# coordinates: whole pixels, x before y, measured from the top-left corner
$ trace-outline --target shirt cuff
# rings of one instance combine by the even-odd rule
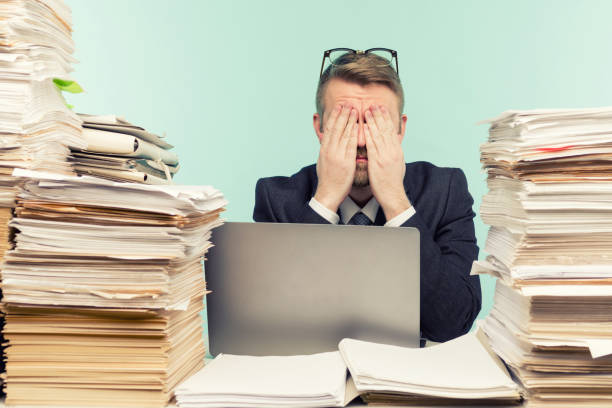
[[[412,206],[406,210],[390,220],[386,222],[384,226],[391,227],[399,227],[411,218],[416,212],[414,206]]]
[[[318,214],[332,224],[338,224],[340,219],[338,215],[323,205],[319,202],[313,197],[312,197],[309,203],[310,207]]]

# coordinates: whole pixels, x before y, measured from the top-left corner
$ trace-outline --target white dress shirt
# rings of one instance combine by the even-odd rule
[[[363,213],[374,223],[378,211],[380,206],[375,197],[372,197],[363,208],[360,208],[348,195],[339,207],[340,216],[329,209],[312,197],[309,203],[310,207],[322,217],[333,224],[338,224],[341,218],[343,224],[347,224],[354,215],[360,211]],[[384,226],[395,227],[399,227],[414,215],[416,211],[412,205],[411,207],[390,220],[387,221]]]

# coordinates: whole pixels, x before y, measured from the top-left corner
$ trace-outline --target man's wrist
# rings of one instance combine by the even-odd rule
[[[316,198],[312,197],[308,204],[314,212],[315,212],[320,216],[332,224],[338,224],[340,220],[339,215],[335,212],[334,212],[327,208],[316,200]]]
[[[384,202],[379,201],[384,213],[387,220],[390,220],[401,214],[407,210],[412,207],[412,205],[409,200],[404,190],[401,192],[394,195]]]
[[[387,221],[384,225],[384,226],[389,227],[399,227],[401,226],[414,216],[417,213],[413,205],[406,210],[395,217],[391,219],[387,220]]]
[[[339,201],[333,197],[330,197],[330,195],[323,192],[318,188],[314,196],[315,200],[322,205],[334,213],[337,212],[341,202],[341,200]]]

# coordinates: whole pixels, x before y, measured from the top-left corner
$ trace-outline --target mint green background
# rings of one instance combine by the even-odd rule
[[[612,1],[493,1],[233,1],[71,0],[78,63],[74,76],[87,92],[81,95],[66,95],[77,111],[96,114],[115,113],[154,132],[165,133],[180,157],[181,169],[176,180],[183,184],[211,184],[223,191],[230,202],[225,218],[232,221],[251,221],[255,182],[260,176],[289,175],[316,161],[319,146],[311,125],[315,92],[323,50],[335,47],[365,48],[380,46],[397,49],[406,98],[407,129],[403,147],[407,161],[426,160],[440,166],[460,167],[465,171],[477,211],[486,188],[479,161],[479,146],[487,137],[487,126],[474,124],[508,109],[605,106],[611,104],[612,40]],[[483,318],[492,306],[493,279],[483,278]],[[479,246],[483,248],[487,230],[478,216],[475,221]]]

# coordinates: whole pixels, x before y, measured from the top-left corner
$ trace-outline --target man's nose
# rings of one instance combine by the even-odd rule
[[[358,147],[362,147],[366,145],[365,138],[364,128],[365,118],[362,112],[360,115],[360,119],[358,125]]]

